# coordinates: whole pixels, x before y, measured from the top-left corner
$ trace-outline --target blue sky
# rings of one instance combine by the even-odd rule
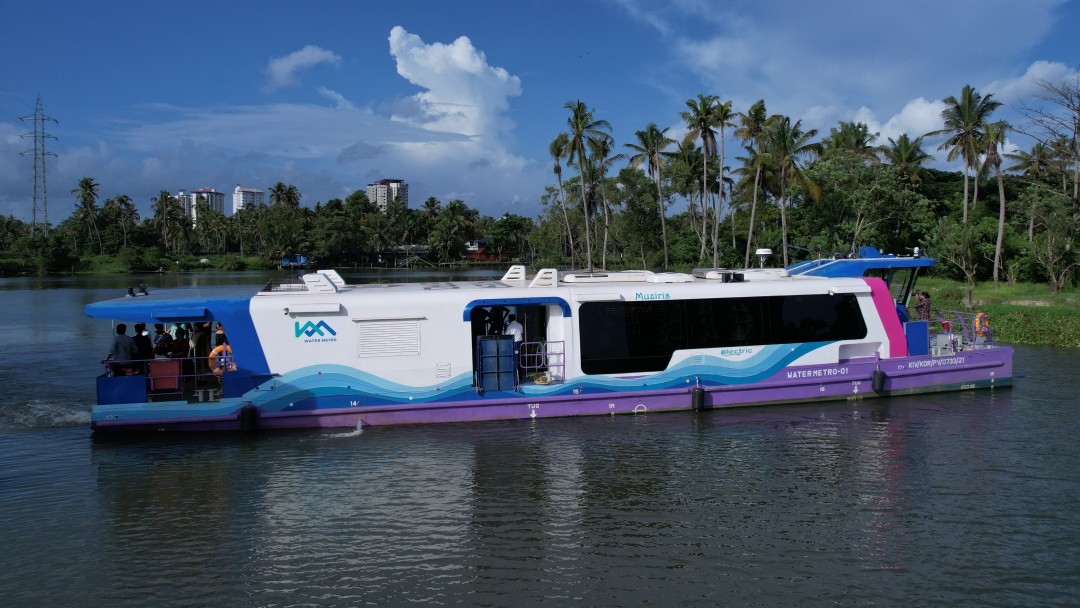
[[[232,1],[167,3],[123,1],[43,0],[34,3],[5,1],[0,8],[5,31],[0,38],[0,214],[30,219],[33,188],[31,141],[20,136],[31,128],[18,118],[31,114],[39,93],[51,123],[48,166],[49,216],[54,223],[68,216],[74,205],[70,192],[83,175],[98,180],[103,198],[129,194],[145,216],[156,193],[210,187],[229,192],[238,184],[266,189],[278,180],[298,186],[305,205],[342,196],[384,176],[408,180],[413,207],[432,195],[445,202],[458,198],[492,216],[508,211],[536,217],[543,188],[554,183],[547,144],[566,127],[566,102],[580,99],[611,123],[619,148],[652,121],[681,137],[679,113],[697,93],[715,94],[741,111],[763,98],[770,113],[784,113],[825,134],[840,120],[860,120],[881,133],[880,144],[905,132],[915,136],[940,128],[941,99],[970,84],[1007,105],[994,116],[1020,123],[1019,105],[1035,103],[1034,76],[1057,81],[1077,77],[1080,49],[1075,37],[1080,15],[1077,0],[908,1],[903,3],[827,0],[674,0],[575,0],[347,2]],[[1027,150],[1032,142],[1015,134],[1009,143]]]

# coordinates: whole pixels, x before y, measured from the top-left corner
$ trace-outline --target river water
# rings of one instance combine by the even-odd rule
[[[83,317],[82,305],[119,294],[139,278],[0,279],[0,560],[0,606],[359,606],[363,605],[556,606],[1080,606],[1080,419],[1077,415],[1079,350],[1017,347],[1015,388],[983,392],[725,411],[367,429],[362,431],[96,437],[88,430],[88,412],[111,324]],[[265,282],[260,274],[146,276],[151,287]],[[385,280],[379,273],[349,280]]]

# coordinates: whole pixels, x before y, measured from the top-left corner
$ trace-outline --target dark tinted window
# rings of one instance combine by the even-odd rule
[[[587,374],[629,373],[664,370],[676,350],[858,339],[866,337],[866,327],[855,296],[849,294],[632,302],[599,302],[582,304],[579,314],[582,369]]]

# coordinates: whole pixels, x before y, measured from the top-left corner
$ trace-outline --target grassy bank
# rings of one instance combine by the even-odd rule
[[[975,285],[971,297],[973,310],[983,311],[990,315],[995,339],[1007,343],[1080,347],[1080,293],[1073,291],[1064,291],[1053,295],[1046,284],[1031,284],[1003,285],[995,290],[991,282]],[[965,283],[933,278],[925,278],[919,280],[919,288],[930,293],[934,308],[960,310],[968,310]]]

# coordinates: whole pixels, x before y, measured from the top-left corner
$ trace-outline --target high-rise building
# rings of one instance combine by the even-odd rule
[[[189,194],[181,191],[175,196],[180,202],[185,214],[191,218],[193,226],[197,223],[197,201],[201,197],[207,201],[209,210],[224,214],[224,210],[225,200],[224,193],[218,192],[212,188],[193,189]]]
[[[376,204],[381,212],[385,212],[387,207],[395,198],[399,197],[404,206],[408,208],[408,185],[404,180],[396,179],[382,179],[367,186],[367,194],[369,199],[372,203]]]
[[[234,215],[241,210],[247,207],[260,205],[264,203],[264,191],[259,189],[244,187],[238,184],[233,191],[232,214]]]

